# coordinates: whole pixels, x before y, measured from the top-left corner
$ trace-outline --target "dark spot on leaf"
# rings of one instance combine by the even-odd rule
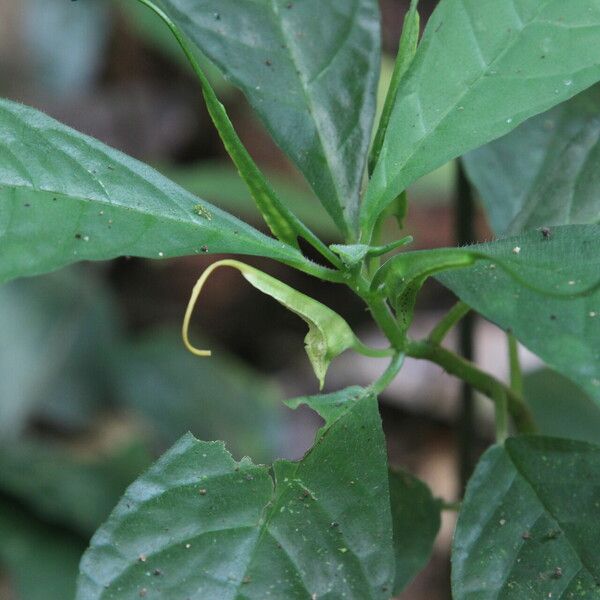
[[[554,540],[558,538],[560,536],[561,532],[560,530],[550,530],[545,534],[544,539],[547,540]]]
[[[76,237],[74,238],[80,240],[82,239],[82,235],[80,233],[76,233],[74,237]]]
[[[330,527],[334,528],[339,527],[339,523],[334,521],[334,522],[331,523]]]
[[[250,576],[245,576],[242,580],[242,584],[248,584],[252,581]]]
[[[552,314],[551,316],[550,314],[550,319],[552,320],[556,320],[557,318],[557,316]]]
[[[540,230],[544,239],[548,239],[550,238],[552,234],[551,230],[547,227],[542,227]]]
[[[156,576],[160,576],[162,575],[162,571],[160,569],[156,568],[155,570],[154,568],[153,575]]]
[[[204,488],[200,488],[198,491],[199,495],[203,496],[207,494],[207,490]]]
[[[141,590],[140,588],[139,595],[141,597],[145,597],[147,594],[147,590],[146,588],[142,588]]]
[[[24,207],[28,207],[27,208],[31,206],[31,204],[29,203],[24,203]]]
[[[221,16],[220,13],[216,12],[215,11],[214,16],[215,20],[219,21],[221,20]]]
[[[201,247],[201,251],[205,253],[209,251],[208,246],[204,245],[202,246]]]
[[[528,540],[532,537],[530,532],[529,531],[525,531],[522,535],[522,539],[524,540]]]
[[[273,63],[272,62],[270,59],[266,59],[265,61],[265,65],[269,67],[271,67]]]
[[[561,567],[556,567],[553,572],[552,574],[552,578],[556,579],[560,579],[561,578],[563,574],[562,569]]]

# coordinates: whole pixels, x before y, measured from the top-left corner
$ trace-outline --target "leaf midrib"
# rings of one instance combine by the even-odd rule
[[[298,79],[312,120],[315,125],[315,129],[326,163],[329,175],[335,190],[338,202],[339,214],[345,229],[344,234],[348,236],[350,224],[347,222],[345,211],[340,207],[343,200],[342,192],[339,188],[339,184],[332,168],[329,155],[328,148],[324,141],[320,126],[320,122],[316,117],[316,112],[314,102],[308,88],[311,83],[305,82],[300,65],[292,48],[292,42],[288,37],[286,31],[283,26],[280,16],[280,12],[276,4],[276,0],[269,0],[269,7],[272,13],[274,22],[279,30],[281,37],[284,41],[285,49],[294,68],[298,74]],[[351,23],[349,29],[351,32],[361,0],[355,0]],[[340,50],[339,46],[330,62],[332,62]],[[322,74],[320,73],[315,79],[316,79]]]
[[[581,175],[591,158],[600,141],[600,132],[596,131],[596,140],[589,145],[584,158],[578,165],[573,178],[571,192],[567,198],[567,205],[565,209],[567,216],[567,225],[572,223],[574,204],[576,191]],[[539,207],[546,198],[538,192],[533,201],[519,211],[509,225],[509,231],[516,231],[516,226],[528,228],[531,216],[536,213]],[[582,125],[563,143],[559,155],[552,158],[556,163],[560,163],[562,158],[574,147],[578,146],[578,141],[586,132],[586,126]],[[533,191],[537,188],[549,165],[550,156],[546,153],[539,171],[526,192],[525,200],[530,199]],[[559,123],[550,139],[549,148],[560,140],[560,130],[569,116],[568,111],[563,111],[560,117]]]
[[[385,188],[378,196],[374,202],[369,204],[380,205],[382,198],[386,198],[386,192],[392,186],[396,187],[405,175],[402,170],[432,137],[451,113],[455,110],[468,94],[472,93],[473,89],[485,76],[489,72],[491,67],[519,42],[523,31],[537,21],[537,18],[546,7],[551,0],[547,0],[541,3],[539,9],[529,21],[523,22],[518,35],[513,36],[513,38],[487,65],[456,100],[445,112],[441,114],[438,120],[433,123],[428,133],[419,140],[410,153],[399,167],[400,172],[390,182],[386,182]],[[390,135],[391,128],[388,128],[388,132],[386,136]],[[420,103],[420,92],[418,95]],[[380,161],[381,164],[386,161]],[[396,106],[401,105],[397,103]],[[365,202],[365,209],[367,205]]]
[[[46,194],[64,198],[87,206],[91,204],[126,212],[130,212],[140,216],[149,218],[156,222],[167,222],[180,226],[197,228],[199,232],[206,231],[205,227],[194,220],[186,220],[183,216],[179,217],[171,212],[157,213],[146,210],[139,206],[131,206],[118,202],[88,198],[50,189],[37,188],[33,186],[6,184],[0,184],[0,196],[2,192],[2,188],[27,190],[35,194]],[[240,241],[244,239],[258,244],[263,243],[268,246],[279,259],[293,265],[306,262],[304,258],[299,252],[296,256],[287,256],[293,249],[288,247],[282,252],[277,246],[277,242],[259,231],[252,231],[252,235],[248,235],[246,230],[248,226],[243,222],[239,220],[239,235],[235,236]],[[222,215],[217,216],[223,220],[225,225],[230,225]],[[211,210],[220,211],[217,207],[210,205]],[[213,233],[219,235],[219,230],[215,229]],[[236,217],[230,216],[232,220],[237,221]],[[177,204],[175,208],[182,209]]]
[[[527,485],[543,509],[557,523],[560,528],[565,540],[568,542],[569,546],[577,557],[583,569],[585,569],[592,579],[595,579],[594,571],[587,562],[580,554],[577,546],[570,537],[568,531],[564,528],[560,519],[554,513],[530,481],[520,466],[519,462],[509,449],[510,445],[505,445],[504,450],[515,470],[520,477]]]
[[[271,498],[265,506],[263,510],[263,515],[264,521],[258,525],[260,532],[255,545],[254,550],[259,546],[266,534],[276,540],[269,529],[269,524],[271,520],[277,513],[273,510],[276,505],[281,492],[278,493],[276,479],[272,477],[273,485],[273,493]],[[354,401],[351,407],[337,415],[336,417],[327,423],[323,433],[313,446],[309,449],[301,461],[291,463],[294,465],[293,474],[297,475],[303,460],[313,452],[322,439],[338,421],[345,417],[364,401],[370,394],[366,388],[359,399]],[[367,587],[371,589],[371,585],[358,556],[357,556],[360,569]],[[282,545],[287,558],[300,575],[300,571],[289,554]],[[234,600],[243,600],[243,597],[239,597],[239,593],[242,588],[243,583],[239,583],[237,588]],[[242,579],[246,577],[252,564],[252,558],[248,563]],[[310,594],[303,577],[300,577],[304,589]]]

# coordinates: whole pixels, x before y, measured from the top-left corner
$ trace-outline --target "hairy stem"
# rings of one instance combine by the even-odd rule
[[[406,345],[406,355],[418,359],[424,359],[439,365],[448,373],[456,376],[469,384],[475,389],[486,395],[498,405],[507,404],[508,412],[511,416],[519,433],[534,433],[536,428],[532,415],[521,397],[511,389],[489,374],[481,370],[473,363],[442,347],[427,340],[423,341],[409,341]]]

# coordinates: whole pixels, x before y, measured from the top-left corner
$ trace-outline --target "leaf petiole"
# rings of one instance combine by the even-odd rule
[[[416,52],[420,30],[420,18],[417,9],[418,0],[411,0],[411,4],[405,18],[394,70],[385,101],[382,113],[369,158],[369,176],[373,173],[377,164],[382,149],[385,136],[395,102],[400,82],[411,64]]]
[[[275,236],[292,246],[297,247],[296,237],[302,237],[336,268],[341,269],[342,265],[340,260],[320,239],[283,204],[256,164],[239,138],[225,108],[216,95],[210,83],[180,30],[164,11],[151,0],[136,0],[157,14],[173,34],[199,80],[208,111],[215,126],[228,153],[248,187],[264,219]]]
[[[440,321],[429,334],[428,339],[432,344],[441,344],[450,330],[468,314],[472,310],[469,306],[460,300],[452,308]]]
[[[403,366],[406,354],[399,352],[395,354],[395,355],[389,365],[384,372],[370,387],[374,394],[377,395],[381,394],[393,381]]]

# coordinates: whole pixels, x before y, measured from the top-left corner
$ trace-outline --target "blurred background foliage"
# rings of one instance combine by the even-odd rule
[[[303,351],[304,324],[246,286],[234,273],[224,272],[211,281],[202,300],[193,335],[215,350],[212,360],[199,360],[188,354],[180,342],[179,329],[187,297],[197,276],[215,258],[196,257],[155,263],[125,258],[106,264],[85,264],[36,279],[15,281],[0,288],[0,600],[64,600],[72,597],[79,557],[96,527],[104,520],[129,483],[188,429],[202,440],[223,439],[237,458],[247,454],[264,463],[278,457],[298,458],[310,444],[318,419],[308,411],[298,411],[292,418],[280,399],[317,390]],[[191,191],[261,228],[259,216],[209,122],[198,87],[177,46],[157,18],[131,0],[0,0],[0,95],[32,105],[70,125],[153,165]],[[451,501],[458,493],[458,462],[453,427],[457,411],[458,385],[434,367],[409,361],[398,382],[381,399],[391,462],[406,467],[429,483],[435,493]],[[293,210],[329,243],[339,240],[332,224],[303,181],[256,121],[244,100],[206,59],[200,57],[247,146]],[[544,432],[600,442],[600,413],[585,394],[557,374],[540,370],[535,356],[523,355],[527,367],[526,394]],[[406,228],[420,248],[455,244],[452,205],[456,165],[450,164],[422,180],[410,191],[411,207]],[[345,316],[365,339],[378,340],[363,308],[350,293],[259,259],[248,261],[325,302]],[[402,598],[449,599],[448,546],[453,516],[447,516],[431,563]],[[402,20],[409,0],[381,0],[385,57],[382,66],[381,101],[390,77]],[[371,382],[383,367],[375,361],[346,356],[332,370],[328,389]],[[503,377],[506,369],[504,337],[496,328],[482,323],[476,329],[483,364]],[[424,332],[453,301],[452,295],[434,282],[425,287],[414,328]],[[488,415],[482,408],[474,444],[483,450],[491,434]],[[476,239],[491,236],[482,214],[477,214]],[[424,23],[436,2],[422,0]],[[393,223],[386,235],[399,235]],[[565,420],[564,402],[568,402],[570,418]]]

